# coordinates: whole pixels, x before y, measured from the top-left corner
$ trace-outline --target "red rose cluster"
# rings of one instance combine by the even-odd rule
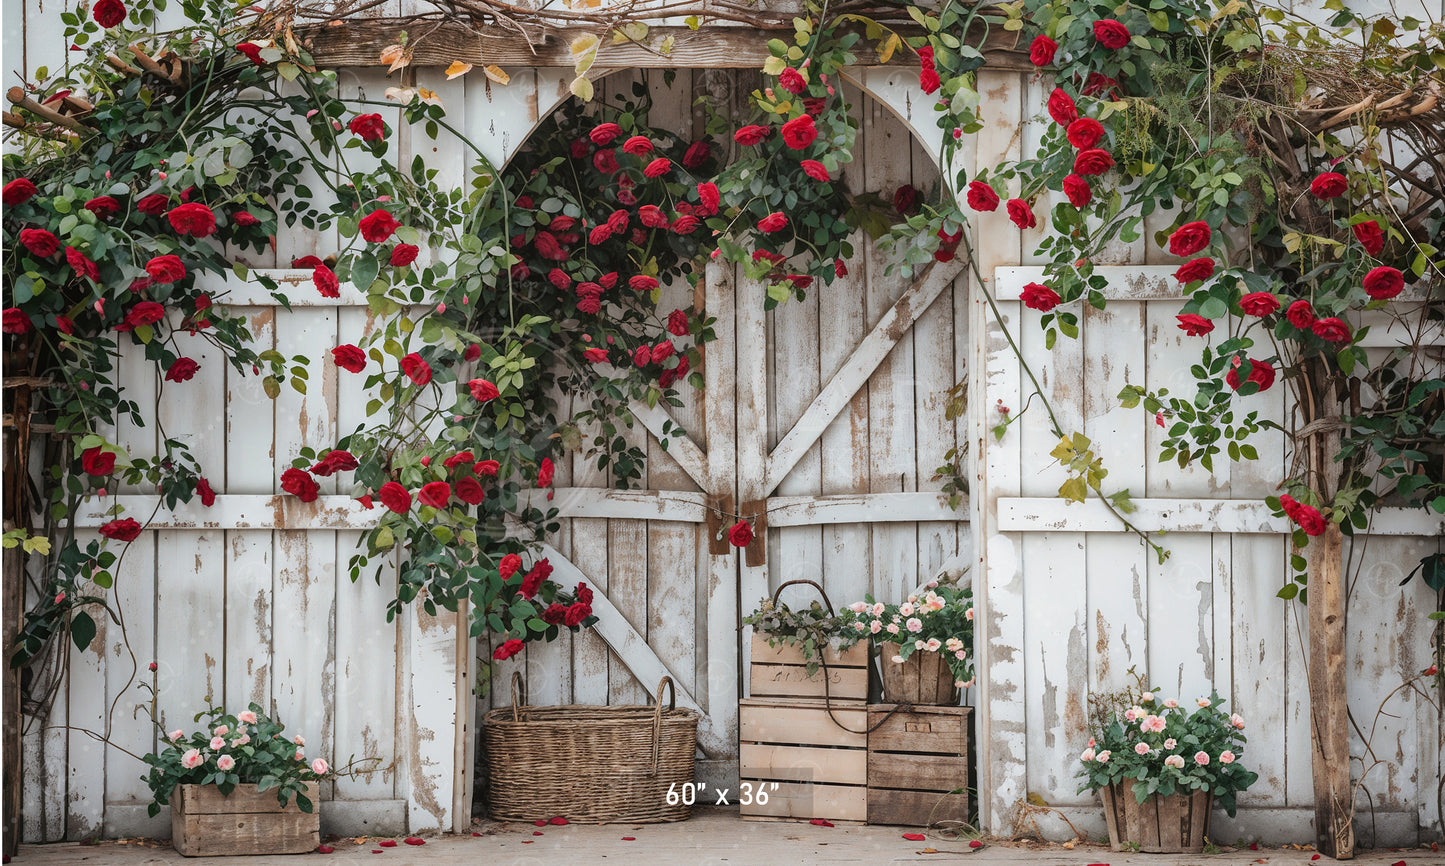
[[[1313,537],[1322,534],[1326,527],[1326,522],[1320,511],[1312,506],[1299,502],[1287,494],[1280,496],[1281,507],[1287,516],[1304,530],[1306,534]]]

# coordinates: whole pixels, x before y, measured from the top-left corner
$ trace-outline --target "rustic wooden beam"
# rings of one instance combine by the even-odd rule
[[[505,67],[573,67],[574,59],[568,46],[578,35],[601,32],[601,27],[539,28],[542,37],[531,46],[512,29],[495,25],[473,29],[460,24],[443,24],[434,28],[391,21],[356,20],[303,29],[302,41],[319,67],[379,66],[381,51],[399,42],[403,30],[411,36],[412,66],[445,67],[458,60],[476,65],[493,64]],[[766,42],[778,34],[753,28],[716,26],[694,31],[686,27],[654,26],[642,43],[602,44],[597,66],[648,68],[759,68],[770,55]],[[989,67],[1033,70],[1026,53],[1017,44],[1017,34],[996,29],[990,32],[982,49]],[[859,66],[880,66],[874,44],[864,39],[855,48]],[[925,32],[915,25],[897,27],[903,37],[921,36]],[[664,55],[658,48],[669,38],[673,40],[672,50]]]

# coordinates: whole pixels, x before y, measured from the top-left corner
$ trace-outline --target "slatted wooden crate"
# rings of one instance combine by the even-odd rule
[[[809,676],[801,647],[781,643],[775,647],[770,645],[765,635],[753,632],[749,679],[751,696],[758,697],[821,698],[827,696],[837,700],[865,700],[868,692],[869,660],[867,641],[862,641],[841,652],[830,646],[825,648],[821,657],[823,663]]]
[[[868,770],[867,823],[923,826],[939,820],[967,821],[969,817],[968,782],[968,749],[971,707],[918,706],[907,712],[893,712],[895,704],[868,705]]]
[[[305,793],[314,805],[311,813],[302,812],[293,799],[285,808],[279,804],[275,790],[258,792],[255,785],[239,785],[226,797],[213,785],[181,785],[171,797],[173,846],[183,856],[204,856],[292,854],[313,851],[319,844],[319,800],[318,783],[307,783]]]
[[[867,739],[866,731],[867,705],[862,701],[832,700],[832,719],[828,711],[828,703],[820,699],[753,698],[740,700],[740,781],[751,785],[753,803],[739,805],[744,819],[781,820],[808,820],[816,818],[862,824],[867,818]],[[757,792],[766,793],[766,803],[760,803]]]

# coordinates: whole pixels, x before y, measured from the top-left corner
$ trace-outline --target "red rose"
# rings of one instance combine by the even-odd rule
[[[553,461],[549,458],[543,458],[539,466],[536,482],[536,487],[541,488],[546,487],[552,484],[554,477],[554,466]]]
[[[741,145],[748,146],[756,145],[764,140],[771,132],[769,127],[757,125],[747,125],[737,130],[734,136],[734,140]]]
[[[190,358],[180,357],[167,369],[164,380],[178,383],[188,381],[193,378],[199,368],[199,364]]]
[[[652,228],[665,228],[669,223],[669,219],[661,209],[654,205],[644,205],[638,209],[638,219],[645,226]]]
[[[494,651],[493,656],[494,660],[504,660],[509,658],[521,651],[524,645],[523,641],[519,639],[509,639],[504,642]]]
[[[24,203],[37,194],[38,189],[28,178],[18,178],[5,184],[0,191],[0,199],[4,205],[13,207]]]
[[[1089,183],[1084,178],[1077,174],[1070,174],[1062,181],[1062,188],[1069,200],[1071,205],[1079,209],[1086,207],[1092,201],[1092,189]]]
[[[206,478],[200,477],[197,482],[195,492],[200,498],[204,507],[211,507],[215,504],[216,495]]]
[[[1294,498],[1287,494],[1282,494],[1280,497],[1281,507],[1287,516],[1294,520],[1301,506]]]
[[[1319,199],[1332,199],[1341,195],[1347,190],[1348,182],[1344,175],[1336,172],[1325,172],[1314,178],[1311,184],[1311,193]]]
[[[82,252],[74,247],[66,247],[66,260],[77,276],[87,277],[92,280],[98,280],[98,266]]]
[[[319,492],[319,486],[309,474],[302,470],[294,467],[284,471],[281,477],[281,486],[284,491],[296,496],[303,502],[311,502],[317,499]]]
[[[976,211],[985,212],[995,211],[1000,201],[999,197],[992,187],[980,181],[974,181],[969,183],[966,196],[969,207]]]
[[[20,243],[33,255],[40,258],[48,258],[56,253],[59,248],[58,238],[48,230],[41,228],[27,228],[21,230],[19,234]]]
[[[1322,534],[1326,527],[1326,523],[1320,512],[1311,506],[1300,503],[1295,518],[1306,534],[1313,537]]]
[[[676,309],[669,314],[667,322],[667,328],[669,332],[675,336],[687,336],[690,331],[688,316],[681,309]]]
[[[125,20],[127,13],[126,6],[119,0],[98,0],[92,10],[93,19],[102,27],[107,29],[117,26]]]
[[[312,274],[313,283],[321,296],[331,298],[339,298],[339,279],[331,268],[324,264],[320,264],[315,267]]]
[[[165,314],[164,308],[161,304],[151,301],[141,301],[129,310],[123,322],[116,326],[116,331],[132,331],[136,328],[153,324],[164,318]]]
[[[120,203],[111,196],[100,196],[87,201],[83,206],[99,219],[103,220],[107,219],[120,211]]]
[[[99,528],[99,533],[104,537],[124,542],[134,541],[140,534],[142,527],[132,518],[125,518],[110,521]]]
[[[1266,362],[1245,358],[1243,362],[1249,365],[1249,373],[1245,383],[1253,383],[1258,385],[1258,393],[1268,390],[1275,380],[1276,373],[1273,367]],[[1226,382],[1233,390],[1238,391],[1242,385],[1239,375],[1239,367],[1235,366],[1225,375]]]
[[[583,604],[590,606],[594,598],[592,590],[583,582],[579,582],[575,588],[574,595],[577,601]]]
[[[921,67],[925,69],[935,69],[935,51],[931,44],[926,44],[919,48],[917,52],[920,60]]]
[[[480,402],[487,402],[496,398],[499,396],[499,391],[496,385],[488,380],[479,378],[469,381],[468,386],[471,394],[473,398]]]
[[[592,613],[590,605],[580,602],[576,602],[567,608],[564,618],[564,624],[569,627],[573,627],[580,626]]]
[[[443,464],[446,469],[451,470],[464,463],[470,464],[476,461],[475,455],[470,451],[461,451],[446,459]],[[470,470],[470,465],[466,468]]]
[[[378,497],[383,505],[394,513],[401,514],[407,513],[411,506],[411,494],[400,484],[394,481],[387,481],[378,492]]]
[[[1377,256],[1382,249],[1385,241],[1384,233],[1377,221],[1371,220],[1353,225],[1352,228],[1353,234],[1369,255]]]
[[[604,149],[597,152],[593,157],[593,164],[595,169],[604,174],[612,174],[618,171],[620,167],[614,150],[610,149]]]
[[[414,383],[419,386],[424,386],[430,382],[432,377],[432,371],[428,363],[417,353],[410,353],[401,360],[400,366],[403,373]]]
[[[1179,323],[1179,328],[1190,336],[1200,336],[1210,333],[1215,327],[1215,323],[1211,320],[1196,314],[1183,314],[1176,317]]]
[[[613,234],[613,229],[605,222],[598,225],[591,230],[588,237],[589,244],[598,245],[608,240]]]
[[[112,474],[116,460],[116,454],[102,449],[98,446],[84,450],[81,459],[83,471],[87,474],[99,477]]]
[[[1095,148],[1080,151],[1076,156],[1073,167],[1074,173],[1084,176],[1091,176],[1103,174],[1115,164],[1113,157],[1106,150]]]
[[[1057,43],[1052,39],[1040,33],[1032,42],[1030,48],[1030,60],[1033,65],[1040,67],[1046,66],[1052,63],[1058,47]]]
[[[505,581],[512,577],[520,568],[521,564],[521,558],[516,554],[507,554],[501,560],[499,564],[499,574]]]
[[[529,599],[534,596],[543,581],[550,577],[554,570],[547,558],[543,558],[534,564],[525,577],[518,593]]]
[[[1126,26],[1114,19],[1104,19],[1094,22],[1093,29],[1095,37],[1105,48],[1112,50],[1120,49],[1130,42],[1130,33]]]
[[[360,232],[365,240],[374,243],[380,243],[389,239],[399,226],[397,222],[389,212],[383,209],[379,209],[374,211],[360,221],[359,226]]]
[[[622,146],[623,151],[630,154],[640,156],[650,153],[654,150],[654,146],[648,137],[640,135],[634,135],[626,140]]]
[[[804,114],[783,124],[782,133],[784,141],[789,148],[799,150],[806,148],[814,142],[818,135],[812,116]]]
[[[691,233],[701,224],[697,217],[690,215],[684,215],[677,218],[670,227],[671,231],[677,234],[686,235]]]
[[[698,183],[697,190],[700,202],[711,212],[716,212],[720,205],[720,193],[718,187],[712,182]]]
[[[1186,263],[1176,270],[1174,277],[1182,284],[1209,279],[1213,275],[1215,267],[1214,259],[1207,257],[1200,257]]]
[[[351,132],[367,142],[375,142],[383,139],[385,135],[385,124],[380,114],[374,113],[357,115],[350,122],[348,126]]]
[[[809,98],[804,98],[803,102],[805,110],[808,114],[816,117],[821,113],[826,104],[826,99],[821,97],[813,97]]]
[[[534,245],[538,253],[542,258],[553,261],[565,261],[568,257],[567,253],[563,250],[557,238],[549,231],[539,231],[534,240]]]
[[[332,449],[324,457],[309,469],[310,474],[320,477],[328,477],[339,471],[350,471],[356,469],[359,464],[356,458],[348,451],[341,449]]]
[[[146,265],[145,269],[154,283],[174,283],[185,277],[187,270],[177,255],[163,255],[152,258]]]
[[[1058,125],[1065,127],[1078,119],[1079,115],[1073,99],[1062,89],[1056,87],[1051,93],[1047,101],[1047,109],[1050,116]]]
[[[485,492],[480,483],[473,476],[466,476],[458,481],[455,488],[456,495],[463,502],[475,505],[485,500]]]
[[[403,243],[398,243],[393,249],[389,258],[389,264],[394,267],[404,267],[413,263],[416,259],[419,253],[419,248],[415,245]]]
[[[605,146],[611,143],[615,139],[622,134],[622,129],[617,123],[607,122],[594,127],[588,135],[593,144],[600,146]]]
[[[659,364],[674,354],[675,348],[670,341],[662,341],[655,345],[651,351],[651,361],[655,364]]]
[[[1260,317],[1276,312],[1281,306],[1279,301],[1273,294],[1266,292],[1253,292],[1243,296],[1240,301],[1240,308],[1247,314]]]
[[[1308,301],[1301,299],[1291,303],[1286,310],[1286,319],[1295,327],[1301,330],[1309,330],[1315,321],[1314,310]]]
[[[248,42],[237,44],[236,50],[250,59],[253,64],[258,65],[264,65],[265,61],[261,58],[260,53],[262,49],[258,45]]]
[[[585,349],[583,352],[584,358],[591,363],[605,363],[608,359],[608,351],[603,348],[594,348]]]
[[[1324,340],[1335,343],[1345,343],[1351,341],[1351,330],[1345,322],[1336,317],[1320,318],[1312,324],[1311,329],[1314,334]]]
[[[733,546],[741,548],[745,547],[752,542],[754,536],[751,526],[744,520],[740,520],[730,528],[728,532],[728,540]]]
[[[600,298],[594,295],[590,295],[580,297],[576,306],[579,311],[588,314],[595,315],[599,313],[601,309],[601,305]]]
[[[839,278],[846,277],[849,273],[844,260],[840,258],[834,260],[834,268],[835,276]]]
[[[1402,292],[1404,284],[1402,272],[1395,268],[1386,266],[1380,266],[1371,270],[1365,277],[1362,284],[1367,293],[1372,299],[1379,300],[1394,298]]]
[[[752,261],[757,262],[765,260],[775,265],[781,264],[786,259],[780,254],[766,250],[760,249],[752,252]]]
[[[261,220],[248,211],[243,210],[235,212],[232,217],[233,222],[238,226],[247,227],[260,224]]]
[[[481,352],[481,346],[477,343],[472,343],[464,350],[463,357],[468,362],[475,362],[480,358]]]
[[[74,322],[69,317],[63,316],[56,316],[56,322],[57,328],[63,333],[69,335],[74,335],[75,331]]]
[[[936,70],[929,68],[920,69],[920,89],[926,94],[931,94],[939,90],[941,86],[941,79]]]
[[[1172,255],[1183,257],[1190,256],[1208,246],[1210,241],[1211,233],[1210,227],[1204,221],[1196,221],[1182,225],[1172,233],[1169,239],[1169,250]]]
[[[367,361],[365,353],[357,346],[350,344],[344,344],[334,348],[332,352],[334,363],[339,367],[353,373],[361,373],[365,368]]]
[[[444,508],[451,496],[451,486],[445,481],[433,481],[423,486],[418,493],[417,498],[421,504],[431,506],[435,508]]]
[[[494,477],[498,475],[500,467],[499,461],[494,460],[483,460],[477,462],[473,468],[474,473],[478,475],[484,475]]]
[[[559,625],[564,623],[565,613],[567,606],[557,602],[553,602],[541,613],[540,617],[546,624]]]
[[[663,156],[652,160],[644,169],[643,174],[649,178],[657,178],[667,174],[671,170],[672,166],[671,161]]]
[[[803,92],[806,87],[806,82],[796,68],[786,67],[779,75],[779,84],[782,88],[795,95]]]
[[[770,233],[778,231],[787,226],[788,222],[787,217],[783,214],[779,212],[773,212],[764,217],[758,222],[757,227],[761,232]]]
[[[150,215],[158,215],[164,212],[169,205],[169,200],[165,195],[157,194],[150,194],[140,199],[136,205],[137,209],[141,212]]]
[[[184,203],[170,210],[167,216],[172,228],[179,234],[184,235],[188,234],[198,238],[209,236],[215,232],[216,226],[214,214],[206,205],[199,203]]]
[[[1026,307],[1045,312],[1052,310],[1061,300],[1060,296],[1050,287],[1037,283],[1027,283],[1020,295]]]
[[[1115,90],[1119,89],[1119,84],[1115,79],[1096,72],[1090,72],[1086,80],[1082,93],[1086,96],[1104,96]]]
[[[301,257],[292,259],[291,263],[291,267],[295,269],[312,270],[324,264],[323,260],[313,255],[308,255]]]
[[[706,141],[700,140],[692,143],[685,152],[681,162],[687,169],[696,169],[706,162],[711,155],[710,144]]]
[[[1020,199],[1010,199],[1006,204],[1006,209],[1010,220],[1021,229],[1027,229],[1036,227],[1037,221],[1028,203]]]
[[[831,179],[827,169],[823,164],[815,160],[808,159],[800,161],[801,166],[805,174],[816,181],[821,182],[829,182]]]
[[[1105,130],[1101,122],[1089,117],[1081,117],[1068,125],[1066,129],[1066,137],[1072,146],[1080,150],[1086,150],[1093,147],[1103,137]]]
[[[565,291],[570,288],[572,282],[571,277],[559,268],[553,268],[547,275],[548,280],[557,290]]]

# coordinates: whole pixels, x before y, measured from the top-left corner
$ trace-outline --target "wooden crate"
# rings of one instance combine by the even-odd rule
[[[940,820],[967,821],[969,817],[968,782],[968,749],[971,707],[919,706],[908,712],[893,712],[895,704],[868,705],[869,729],[867,744],[868,758],[867,823],[924,826]]]
[[[773,698],[753,698],[740,700],[740,781],[748,784],[753,792],[753,803],[739,803],[743,818],[770,820],[810,820],[815,818],[863,824],[867,814],[867,738],[866,731],[867,705],[862,701],[832,700],[832,715],[852,732],[834,723],[823,700]],[[766,803],[758,803],[760,790],[767,794]]]
[[[238,785],[229,796],[223,796],[214,785],[180,785],[171,797],[173,846],[184,856],[291,854],[313,851],[319,844],[319,788],[317,783],[309,782],[305,794],[315,806],[310,814],[302,812],[293,801],[285,808],[279,804],[275,789],[257,793],[256,785]]]
[[[770,646],[765,636],[755,632],[753,636],[749,677],[750,696],[758,697],[822,698],[826,696],[836,700],[867,700],[869,660],[867,640],[862,641],[841,653],[831,646],[825,648],[822,657],[826,670],[821,666],[810,676],[800,647],[782,644],[776,647]]]

